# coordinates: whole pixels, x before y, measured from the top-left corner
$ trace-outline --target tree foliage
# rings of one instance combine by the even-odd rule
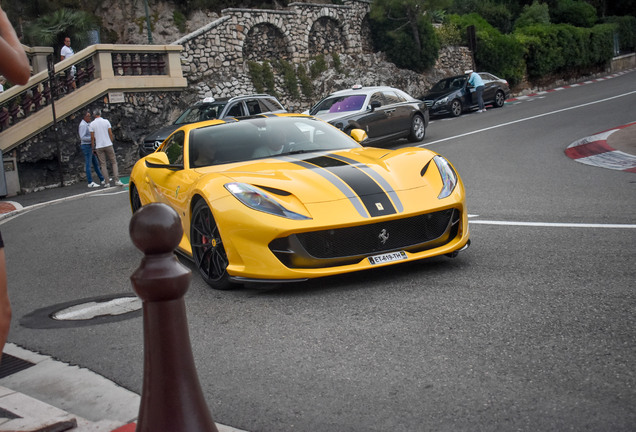
[[[516,29],[537,24],[550,24],[550,17],[549,8],[546,3],[541,3],[537,0],[534,0],[532,4],[524,6],[521,13],[515,22],[514,28]]]
[[[372,3],[370,17],[374,45],[379,51],[384,51],[389,59],[399,67],[421,72],[433,65],[438,57],[439,49],[439,41],[430,20],[425,14],[427,3],[422,0],[377,0]]]
[[[24,35],[28,44],[36,46],[62,46],[65,37],[69,36],[72,41],[74,49],[77,51],[87,46],[89,42],[89,31],[98,28],[97,20],[94,15],[81,10],[74,10],[63,8],[42,16],[24,27]]]
[[[597,14],[595,8],[587,2],[578,0],[558,0],[554,6],[550,8],[551,21],[557,24],[560,23],[570,24],[579,27],[592,27],[598,20]]]

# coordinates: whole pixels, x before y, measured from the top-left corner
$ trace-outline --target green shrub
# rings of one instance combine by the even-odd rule
[[[263,81],[268,92],[270,94],[277,97],[278,95],[275,88],[275,78],[271,67],[269,61],[264,61],[262,65],[262,71]]]
[[[283,78],[284,86],[289,95],[291,95],[294,99],[298,99],[300,96],[298,89],[298,84],[295,70],[293,65],[285,60],[278,60],[278,69],[282,72]]]
[[[463,42],[467,45],[466,28],[471,25],[475,25],[476,37],[476,49],[474,56],[477,69],[490,72],[507,80],[513,86],[522,81],[525,72],[524,57],[525,51],[524,46],[515,35],[504,35],[477,14],[467,15],[451,15],[445,26],[455,26]]]
[[[506,79],[512,86],[516,85],[522,81],[525,73],[524,48],[514,35],[504,35],[496,33],[489,33],[483,32],[478,34],[477,39],[478,48],[475,54],[475,63],[479,70],[483,70],[491,72],[498,76]]]
[[[454,46],[462,44],[462,37],[460,29],[456,24],[446,23],[441,26],[435,29],[441,47],[450,46]]]
[[[332,57],[333,65],[335,70],[338,74],[342,74],[344,72],[339,55],[336,52],[332,53]]]
[[[179,10],[175,9],[173,12],[173,21],[178,30],[182,33],[186,33],[186,20],[187,22],[185,15],[181,12]]]
[[[554,23],[564,23],[573,25],[579,27],[592,27],[596,22],[598,18],[595,8],[587,2],[578,0],[559,0],[551,7],[550,11],[551,21]]]
[[[614,33],[618,31],[618,25],[614,24],[600,24],[593,27],[591,30],[589,42],[589,61],[591,65],[602,65],[610,61],[614,55],[614,45],[613,41]]]
[[[249,73],[257,93],[263,93],[265,85],[263,75],[263,68],[261,64],[257,62],[253,61],[249,61],[248,64]]]
[[[550,24],[550,19],[549,8],[547,4],[538,2],[537,0],[534,0],[532,4],[524,6],[521,13],[515,22],[514,28],[516,29],[537,24]]]
[[[623,51],[636,51],[636,17],[632,16],[626,16],[618,17],[614,16],[605,18],[606,23],[612,23],[617,25],[618,27],[620,50]]]
[[[308,76],[304,65],[299,65],[297,70],[298,80],[299,80],[302,93],[307,99],[313,97],[313,86],[311,80]]]
[[[312,59],[313,62],[310,67],[310,75],[313,80],[322,73],[327,70],[327,64],[323,55],[321,54]]]
[[[536,79],[555,72],[561,68],[565,63],[561,48],[558,43],[556,27],[550,25],[540,24],[524,27],[518,31],[519,39],[525,47],[526,51],[526,65],[528,76],[532,79]]]

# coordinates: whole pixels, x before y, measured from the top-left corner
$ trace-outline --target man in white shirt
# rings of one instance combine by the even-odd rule
[[[83,120],[80,122],[78,130],[80,138],[80,145],[85,158],[85,169],[89,188],[96,188],[100,186],[93,181],[91,173],[91,165],[92,165],[102,185],[105,185],[105,179],[100,170],[98,160],[92,148],[91,141],[91,134],[89,130],[89,125],[91,121],[91,114],[87,110],[84,114]]]
[[[71,47],[71,41],[70,37],[65,37],[64,44],[61,50],[61,60],[67,59],[74,55],[74,51]],[[73,65],[70,70],[70,74],[72,79],[72,87],[76,89],[75,77],[76,71],[76,67]]]
[[[100,164],[102,173],[105,179],[109,179],[109,175],[107,167],[107,158],[110,162],[113,173],[113,177],[116,186],[123,186],[123,183],[120,181],[117,162],[113,146],[113,142],[114,138],[110,122],[101,117],[101,110],[97,109],[93,110],[94,120],[90,123],[89,128],[91,136],[91,143],[92,149],[96,151]],[[104,187],[110,187],[109,181],[105,181]]]

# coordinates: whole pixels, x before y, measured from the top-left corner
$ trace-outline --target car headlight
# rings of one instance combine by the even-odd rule
[[[442,179],[443,185],[442,189],[439,195],[438,194],[438,199],[442,199],[448,197],[453,191],[456,186],[458,181],[458,177],[455,171],[450,164],[444,157],[437,155],[433,159],[437,166]]]
[[[229,183],[224,185],[227,190],[235,197],[246,206],[255,210],[282,217],[295,220],[305,220],[310,218],[287,209],[271,198],[261,190],[248,184],[242,183]]]
[[[435,105],[443,105],[447,103],[449,99],[448,95],[447,97],[442,98],[435,102]]]

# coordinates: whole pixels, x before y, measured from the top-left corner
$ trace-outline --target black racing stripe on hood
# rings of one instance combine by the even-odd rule
[[[362,201],[367,210],[372,217],[382,216],[396,213],[396,210],[387,194],[368,174],[352,165],[343,161],[326,156],[313,157],[304,161],[328,171],[342,180],[353,190]]]

